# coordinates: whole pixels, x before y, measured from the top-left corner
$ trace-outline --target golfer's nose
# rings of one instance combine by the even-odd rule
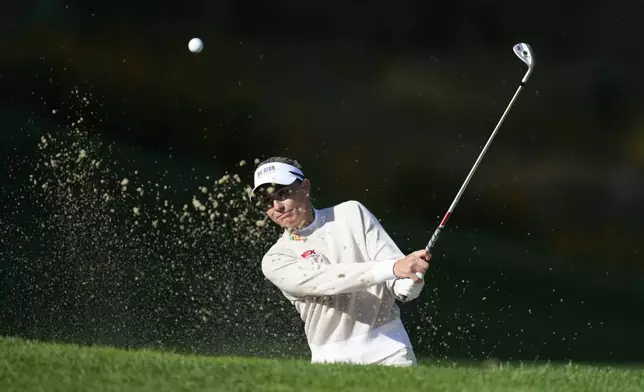
[[[282,201],[278,200],[273,200],[273,205],[275,210],[278,211],[283,211],[284,209],[284,205]]]

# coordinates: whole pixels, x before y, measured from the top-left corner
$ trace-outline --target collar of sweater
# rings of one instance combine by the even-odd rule
[[[288,238],[292,240],[305,240],[305,237],[309,235],[324,224],[324,218],[317,209],[313,208],[313,213],[314,219],[310,224],[303,228],[296,230],[290,230],[286,229],[284,235]]]

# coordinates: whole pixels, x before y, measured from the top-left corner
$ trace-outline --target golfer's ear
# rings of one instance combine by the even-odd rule
[[[309,179],[305,178],[302,182],[301,186],[304,191],[308,194],[310,193],[311,185]]]

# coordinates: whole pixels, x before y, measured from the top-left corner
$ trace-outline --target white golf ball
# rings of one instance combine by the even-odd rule
[[[188,46],[190,51],[194,53],[198,53],[202,51],[204,45],[202,40],[198,38],[192,38],[189,42]]]

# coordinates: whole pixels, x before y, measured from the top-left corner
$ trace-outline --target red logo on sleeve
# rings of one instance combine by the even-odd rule
[[[306,258],[312,255],[316,254],[315,250],[308,250],[301,254],[301,255],[302,258]]]

